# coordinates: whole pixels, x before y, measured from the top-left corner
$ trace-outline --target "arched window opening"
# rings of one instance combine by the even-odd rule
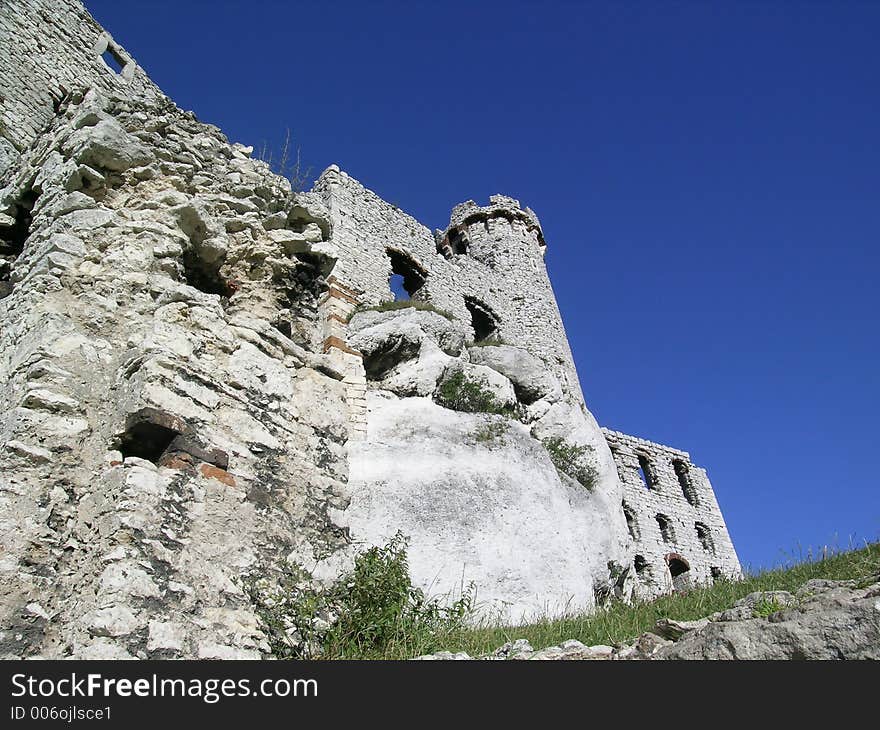
[[[666,557],[667,564],[672,578],[673,588],[676,591],[683,591],[690,587],[690,566],[686,559],[682,556],[674,553],[669,553]]]
[[[638,554],[634,556],[634,566],[637,576],[641,578],[645,577],[648,570],[648,565],[647,561],[643,555]]]
[[[688,466],[685,462],[675,459],[672,464],[683,494],[688,502],[693,506],[698,506],[698,501],[697,496],[690,477]]]
[[[498,333],[498,321],[490,309],[478,301],[469,297],[465,297],[465,304],[471,315],[471,322],[474,332],[474,341],[479,342],[497,339]]]
[[[640,477],[646,488],[652,490],[656,490],[656,483],[653,477],[652,465],[646,455],[638,454],[638,468]]]
[[[403,301],[413,298],[418,291],[424,286],[428,273],[410,257],[404,253],[388,248],[387,254],[391,263],[392,273],[389,280],[389,288],[394,296],[395,301]]]
[[[639,540],[640,534],[637,521],[635,515],[629,505],[625,502],[623,502],[622,507],[626,522],[628,531],[633,540]]]
[[[708,552],[714,553],[714,545],[711,534],[708,527],[703,523],[697,522],[695,525],[695,531],[702,547]]]
[[[657,514],[655,518],[659,527],[662,539],[668,543],[676,541],[673,528],[668,517],[662,514]]]

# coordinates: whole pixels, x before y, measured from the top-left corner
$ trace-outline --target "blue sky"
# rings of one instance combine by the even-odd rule
[[[279,147],[288,127],[315,175],[333,162],[432,228],[445,227],[452,205],[469,198],[484,202],[496,191],[515,196],[539,213],[548,243],[547,261],[589,406],[603,425],[688,450],[696,463],[707,467],[742,562],[753,567],[775,564],[818,547],[880,538],[878,416],[880,173],[880,3],[820,2],[373,2],[85,1],[88,8],[178,104],[223,129],[233,141]]]

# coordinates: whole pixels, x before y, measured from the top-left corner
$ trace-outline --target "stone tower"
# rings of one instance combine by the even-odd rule
[[[481,207],[470,201],[457,205],[452,212],[449,227],[439,236],[438,248],[447,259],[457,256],[469,256],[491,272],[490,292],[499,292],[492,297],[498,312],[490,312],[490,323],[501,340],[516,343],[542,358],[560,378],[566,391],[574,397],[583,399],[568,341],[544,261],[546,245],[539,220],[531,209],[520,207],[519,201],[503,195],[492,195],[488,206]]]
[[[513,198],[494,194],[487,207],[468,201],[454,207],[447,230],[433,234],[416,220],[367,189],[333,165],[320,176],[314,189],[322,194],[330,210],[340,257],[332,276],[356,292],[360,303],[370,305],[394,298],[388,283],[393,273],[402,276],[413,300],[429,303],[471,326],[473,341],[499,341],[517,344],[543,360],[560,379],[566,394],[580,402],[584,401],[565,331],[543,259],[546,245],[538,216]]]

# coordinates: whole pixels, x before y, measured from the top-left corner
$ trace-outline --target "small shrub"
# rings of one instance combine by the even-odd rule
[[[242,579],[243,587],[263,625],[272,656],[278,659],[294,659],[309,658],[316,654],[321,638],[321,624],[317,619],[321,610],[326,607],[326,597],[310,585],[310,574],[298,565],[286,564],[274,585],[260,573]]]
[[[586,445],[582,446],[570,443],[561,437],[551,437],[541,441],[553,464],[559,471],[574,479],[587,489],[592,490],[595,486],[598,479],[598,472],[595,466],[586,460],[586,455],[592,451],[592,447]]]
[[[308,573],[297,566],[288,568],[273,590],[266,591],[265,580],[246,579],[243,583],[267,634],[273,656],[280,659],[311,658],[381,658],[390,654],[436,652],[446,637],[462,632],[474,610],[473,586],[469,586],[456,601],[447,606],[426,597],[422,591],[412,585],[409,575],[405,537],[399,532],[385,545],[370,548],[356,557],[354,569],[341,577],[325,591],[314,586]]]
[[[454,316],[450,313],[444,310],[438,308],[428,302],[412,299],[405,300],[396,300],[384,302],[375,305],[363,306],[359,307],[357,311],[377,311],[382,312],[399,310],[409,308],[413,308],[419,311],[427,311],[435,313],[451,321],[455,320]]]
[[[264,141],[258,155],[258,159],[267,163],[273,172],[290,180],[292,192],[301,192],[305,190],[312,171],[312,167],[304,168],[301,159],[301,151],[298,145],[293,150],[291,138],[291,132],[288,127],[285,132],[285,138],[277,155]]]
[[[763,595],[756,603],[753,609],[753,617],[767,617],[783,609],[784,607],[775,596],[769,598]]]
[[[479,382],[468,379],[463,370],[457,370],[445,379],[437,391],[435,398],[438,403],[447,408],[458,411],[472,413],[480,412],[484,413],[499,414],[510,412],[510,408],[505,408],[498,400],[495,395]]]

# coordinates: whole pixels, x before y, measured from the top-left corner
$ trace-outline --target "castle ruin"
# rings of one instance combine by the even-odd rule
[[[509,196],[457,205],[445,230],[433,232],[332,165],[309,191],[300,193],[242,146],[173,104],[77,0],[2,0],[0,7],[0,508],[0,655],[93,658],[258,658],[267,654],[265,638],[239,578],[256,573],[270,575],[287,561],[307,567],[317,582],[339,576],[359,549],[406,534],[413,582],[431,594],[453,596],[470,582],[484,611],[508,621],[593,607],[612,598],[650,597],[740,573],[740,567],[708,477],[685,452],[599,427],[587,408],[543,258],[546,244],[538,217]],[[471,383],[492,407],[456,408],[447,395],[462,383]],[[580,471],[560,465],[549,451],[561,445],[581,460]],[[393,276],[411,299],[390,308]]]

